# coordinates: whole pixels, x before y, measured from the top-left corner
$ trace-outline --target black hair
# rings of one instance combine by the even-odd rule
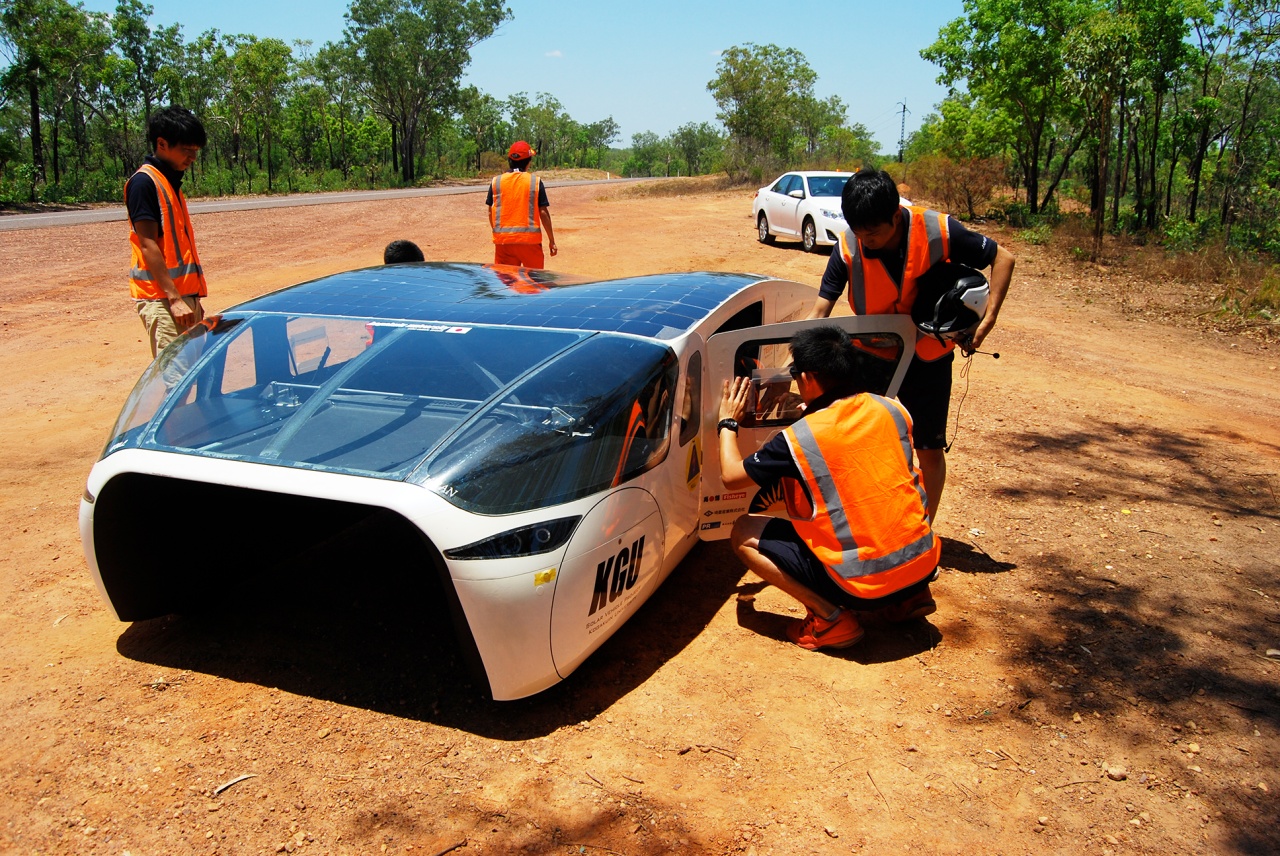
[[[148,139],[154,153],[157,146],[157,140],[163,138],[171,146],[194,145],[203,148],[207,143],[207,136],[204,126],[191,110],[176,106],[169,106],[153,113],[148,124]]]
[[[424,255],[421,249],[414,242],[407,240],[394,240],[387,245],[384,251],[384,264],[391,264],[424,261]]]
[[[524,172],[533,158],[515,159],[509,157],[508,160],[509,168],[514,169],[519,169]]]
[[[795,370],[810,374],[816,378],[826,393],[842,397],[870,391],[870,374],[864,370],[864,359],[846,332],[833,325],[823,325],[800,331],[790,340],[790,349]]]
[[[849,228],[869,228],[892,222],[898,213],[901,202],[897,186],[891,176],[883,170],[865,169],[856,173],[847,180],[842,193],[841,208]]]

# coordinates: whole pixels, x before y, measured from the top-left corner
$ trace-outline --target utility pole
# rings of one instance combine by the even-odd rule
[[[898,106],[902,108],[902,115],[900,133],[898,157],[898,162],[902,163],[904,158],[905,136],[905,121],[906,115],[910,112],[904,102],[898,102]]]

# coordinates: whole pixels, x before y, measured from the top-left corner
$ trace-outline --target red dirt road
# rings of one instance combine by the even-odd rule
[[[532,699],[500,705],[479,700],[431,606],[414,601],[412,574],[367,556],[281,603],[248,604],[237,615],[170,618],[126,626],[110,617],[85,570],[75,518],[84,480],[149,353],[127,296],[125,227],[111,224],[0,234],[0,523],[7,534],[0,565],[0,851],[18,853],[714,853],[1272,853],[1280,851],[1278,662],[1265,652],[1280,647],[1280,348],[1161,319],[1196,316],[1208,304],[1179,284],[1150,281],[1136,262],[1082,267],[992,229],[1019,256],[1013,290],[989,345],[1002,359],[975,358],[952,403],[963,402],[938,529],[946,540],[937,614],[908,627],[873,629],[859,646],[834,655],[804,652],[783,641],[782,626],[799,609],[745,572],[722,545],[700,546],[631,622],[566,682]],[[416,239],[430,259],[490,260],[482,198],[464,196],[196,216],[213,311],[302,279],[375,263],[390,238]],[[827,257],[755,243],[749,192],[642,198],[619,188],[563,188],[552,194],[560,271],[605,276],[699,269],[755,271],[817,284]],[[209,532],[159,504],[149,512],[173,550],[234,548],[235,532]]]

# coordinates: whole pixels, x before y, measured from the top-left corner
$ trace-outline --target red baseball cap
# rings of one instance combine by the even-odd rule
[[[514,143],[510,148],[508,152],[508,158],[512,160],[528,160],[536,153],[526,141],[521,140]]]

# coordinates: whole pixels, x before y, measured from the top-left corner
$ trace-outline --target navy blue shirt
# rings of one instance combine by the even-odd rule
[[[997,245],[991,238],[969,230],[949,215],[947,221],[950,261],[980,270],[991,265],[996,257]],[[861,249],[866,258],[880,260],[893,280],[900,285],[905,267],[906,249],[909,245],[910,212],[903,207],[899,213],[907,230],[897,248],[876,251]],[[842,296],[848,283],[848,268],[838,245],[832,251],[820,287],[819,296],[834,302]]]

